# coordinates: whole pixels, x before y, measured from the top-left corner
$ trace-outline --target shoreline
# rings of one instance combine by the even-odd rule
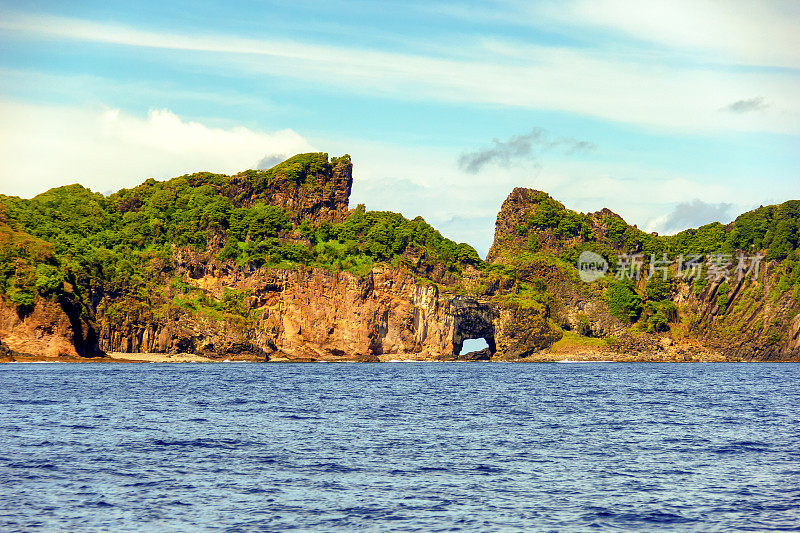
[[[186,353],[171,354],[157,353],[134,353],[112,352],[102,357],[89,358],[70,356],[53,357],[25,355],[20,354],[9,357],[0,358],[0,363],[123,363],[127,364],[164,363],[298,363],[447,363],[563,363],[571,364],[590,363],[799,363],[799,358],[768,361],[750,359],[730,360],[723,357],[705,357],[699,353],[697,358],[676,358],[661,354],[646,356],[640,353],[626,354],[622,353],[586,350],[566,351],[558,350],[541,352],[522,359],[493,358],[488,360],[471,360],[465,357],[456,357],[445,359],[422,357],[418,354],[394,354],[375,357],[335,357],[315,359],[311,358],[275,357],[266,360],[247,355],[236,355],[215,357]]]

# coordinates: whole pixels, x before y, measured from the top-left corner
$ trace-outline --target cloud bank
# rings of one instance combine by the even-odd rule
[[[696,228],[712,222],[720,222],[724,224],[730,222],[732,204],[723,202],[719,203],[708,203],[698,199],[695,199],[689,202],[682,202],[675,206],[673,210],[659,220],[658,225],[663,233],[672,234],[691,228]]]
[[[167,109],[153,109],[144,117],[125,113],[116,109],[85,109],[42,106],[0,101],[0,130],[2,134],[0,145],[0,179],[3,194],[33,196],[51,187],[78,182],[96,191],[107,191],[135,185],[151,177],[163,179],[198,171],[209,171],[229,174],[248,169],[265,154],[295,153],[312,151],[312,147],[302,136],[289,129],[272,132],[257,131],[242,127],[220,128],[182,119]]]

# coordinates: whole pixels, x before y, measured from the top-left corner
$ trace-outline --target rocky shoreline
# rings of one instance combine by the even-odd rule
[[[109,199],[75,186],[55,191],[51,204],[65,201],[98,202],[95,211],[109,218],[134,219],[157,198],[166,201],[168,184],[189,194],[202,190],[233,210],[224,224],[207,229],[202,247],[165,241],[157,253],[144,252],[136,269],[122,257],[114,284],[97,272],[69,277],[58,271],[52,245],[20,230],[24,216],[0,221],[0,236],[22,251],[40,246],[39,257],[18,257],[5,268],[16,273],[14,297],[0,295],[0,361],[208,362],[231,361],[312,362],[465,361],[539,362],[569,360],[660,362],[800,361],[800,259],[766,260],[757,274],[689,280],[667,265],[662,282],[644,272],[628,278],[610,273],[590,282],[580,279],[578,255],[594,249],[609,258],[678,245],[629,225],[608,209],[586,214],[571,211],[542,191],[516,187],[498,212],[494,241],[485,262],[469,245],[448,241],[422,220],[349,207],[353,168],[348,156],[328,161],[327,154],[304,154],[261,174],[252,170],[233,176],[195,174],[159,184],[153,180]],[[465,340],[485,339],[487,349],[460,356]],[[277,225],[272,238],[245,235],[242,220],[263,233],[270,224]],[[719,225],[713,230],[724,237],[736,228]],[[99,250],[97,270],[111,252]],[[271,254],[288,254],[283,261],[267,261]],[[258,259],[261,244],[273,251]],[[239,256],[246,249],[257,255]],[[241,241],[230,237],[238,230]]]
[[[239,362],[262,363],[374,363],[425,362],[469,362],[480,363],[491,362],[514,363],[561,363],[596,362],[655,363],[768,362],[800,362],[800,357],[789,357],[766,361],[753,358],[730,359],[719,353],[684,347],[647,352],[635,351],[626,352],[617,350],[586,347],[555,347],[532,354],[524,358],[511,358],[491,355],[487,349],[458,356],[433,358],[424,354],[393,354],[385,356],[332,356],[318,359],[298,357],[292,357],[287,354],[275,354],[267,358],[244,354],[219,355],[215,354],[200,355],[191,353],[134,353],[114,352],[91,358],[67,355],[55,356],[25,354],[13,351],[0,342],[0,363],[210,363],[232,363]]]

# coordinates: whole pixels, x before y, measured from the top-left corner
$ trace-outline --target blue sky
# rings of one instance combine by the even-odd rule
[[[356,168],[352,203],[423,216],[449,236],[487,251],[499,205],[515,185],[543,189],[572,208],[587,212],[609,207],[644,229],[670,232],[718,219],[725,221],[757,205],[800,197],[800,122],[800,2],[568,1],[556,2],[46,2],[0,2],[0,193],[30,197],[54,186],[79,182],[101,192],[203,169],[231,173],[252,167],[265,156],[286,156],[306,150],[351,154]]]

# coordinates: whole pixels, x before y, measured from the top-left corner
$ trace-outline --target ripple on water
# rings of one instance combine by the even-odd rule
[[[202,529],[212,524],[229,531],[298,529],[315,530],[390,529],[413,530],[577,530],[741,531],[796,528],[800,521],[800,468],[799,365],[648,365],[644,364],[516,365],[408,364],[402,365],[7,365],[0,367],[0,530]]]

